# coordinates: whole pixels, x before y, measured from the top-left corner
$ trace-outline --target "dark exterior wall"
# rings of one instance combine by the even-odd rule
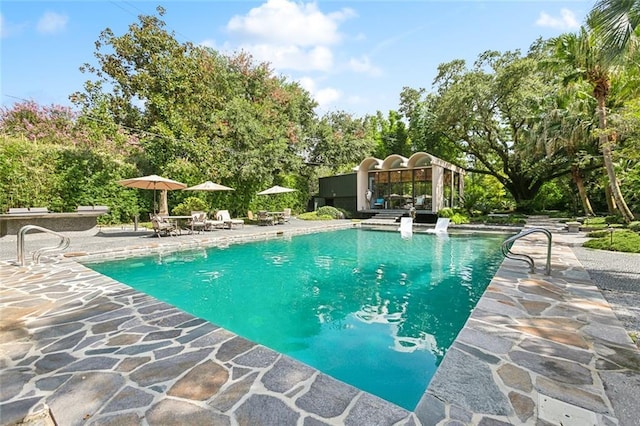
[[[319,179],[319,189],[318,198],[324,199],[324,205],[340,208],[348,211],[355,215],[357,208],[356,198],[357,180],[357,173],[351,173],[349,174],[325,177]]]
[[[325,177],[319,179],[319,192],[318,196],[323,198],[350,197],[356,197],[357,179],[357,173],[351,173],[349,174]]]

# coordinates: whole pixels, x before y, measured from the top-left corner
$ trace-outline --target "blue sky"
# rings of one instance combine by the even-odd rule
[[[24,98],[43,104],[72,105],[67,98],[71,93],[82,90],[84,82],[93,76],[79,72],[80,65],[94,62],[95,44],[101,31],[108,27],[117,35],[123,35],[140,14],[153,14],[159,4],[167,10],[163,20],[179,41],[207,45],[227,54],[242,49],[250,52],[257,60],[270,62],[275,72],[302,84],[319,103],[318,113],[341,110],[360,116],[398,108],[399,95],[403,87],[430,89],[439,64],[456,59],[465,59],[470,63],[484,50],[526,50],[538,37],[549,38],[565,32],[575,32],[582,23],[595,1],[473,1],[396,0],[392,1],[354,0],[350,1],[322,0],[314,2],[285,0],[185,1],[110,0],[106,1],[55,1],[3,0],[0,6],[1,77],[2,107],[8,107]]]

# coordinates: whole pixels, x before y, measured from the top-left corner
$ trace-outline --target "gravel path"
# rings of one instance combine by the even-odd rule
[[[613,252],[586,248],[579,246],[573,246],[573,251],[614,311],[616,315],[626,329],[631,333],[635,333],[638,339],[636,343],[640,349],[640,254]]]

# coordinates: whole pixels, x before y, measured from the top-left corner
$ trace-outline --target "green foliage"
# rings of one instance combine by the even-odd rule
[[[505,216],[482,216],[474,217],[472,221],[480,223],[502,225],[522,225],[526,223],[526,216],[519,214],[509,214]]]
[[[333,216],[329,215],[321,215],[316,211],[312,212],[306,212],[301,214],[297,216],[298,219],[305,220],[333,220],[334,218]]]
[[[640,236],[638,233],[625,229],[620,229],[611,233],[607,231],[596,231],[599,232],[604,232],[607,234],[601,237],[586,241],[583,245],[585,247],[606,250],[625,252],[640,253]]]
[[[319,208],[318,208],[316,212],[318,216],[329,216],[334,219],[344,219],[345,217],[341,210],[331,206],[323,206]]]
[[[607,224],[620,224],[624,223],[622,217],[619,215],[609,215],[604,218],[604,222]]]
[[[460,209],[445,208],[438,211],[438,217],[445,218],[449,218],[451,222],[456,224],[469,223],[469,219],[467,215]]]
[[[545,182],[541,187],[539,191],[533,199],[530,207],[532,211],[559,210],[566,210],[570,202],[570,198],[571,192],[565,182],[561,182],[556,179],[556,180]]]
[[[208,206],[206,202],[197,197],[192,196],[184,199],[184,201],[176,206],[172,210],[173,215],[191,215],[191,211],[208,211]]]
[[[634,221],[629,224],[628,225],[628,229],[629,229],[635,232],[639,232],[640,234],[640,221]]]
[[[261,203],[269,203],[268,197],[256,197],[257,192],[274,184],[279,184],[290,175],[295,175],[298,193],[292,196],[287,207],[300,210],[306,205],[308,181],[313,175],[305,172],[302,153],[309,152],[316,103],[301,86],[273,73],[268,64],[255,62],[252,57],[243,52],[225,56],[211,49],[177,41],[161,19],[165,11],[159,7],[157,16],[140,16],[124,35],[116,35],[109,29],[104,30],[96,44],[99,70],[86,66],[84,70],[95,74],[98,80],[85,82],[85,92],[75,94],[74,99],[86,114],[102,113],[107,98],[107,112],[120,124],[144,130],[140,144],[145,153],[134,160],[143,174],[156,173],[191,184],[210,180],[235,188],[235,193],[212,194],[208,197],[218,206],[226,208],[234,215],[241,214]],[[178,190],[169,194],[171,204],[181,202],[184,196]],[[142,99],[145,109],[139,109],[137,99]],[[345,144],[352,140],[351,135],[345,135]],[[110,87],[111,93],[102,93],[105,87]]]
[[[469,223],[470,221],[468,217],[468,216],[458,212],[456,212],[450,217],[450,221],[454,223],[455,224],[462,224]]]
[[[474,211],[479,210],[483,215],[493,211],[503,211],[514,207],[512,200],[507,194],[500,182],[493,176],[475,173],[470,173],[465,176],[465,184],[464,195],[462,198],[462,207],[470,214]]]
[[[311,137],[312,143],[309,161],[315,164],[320,164],[326,166],[331,174],[349,170],[374,152],[374,139],[370,135],[369,128],[372,124],[363,119],[355,118],[344,112],[329,112],[323,116],[313,128]]]
[[[435,82],[437,93],[424,112],[435,117],[432,121],[438,131],[456,143],[457,149],[467,154],[471,160],[467,170],[494,176],[513,197],[519,209],[526,209],[544,183],[570,171],[570,163],[562,152],[544,146],[544,130],[531,117],[536,117],[546,108],[546,103],[558,86],[538,70],[538,52],[533,50],[526,56],[521,56],[519,52],[483,52],[469,69],[461,59],[440,65]]]
[[[375,131],[376,144],[374,154],[378,158],[385,158],[392,154],[398,154],[407,157],[411,156],[412,150],[407,128],[399,113],[395,111],[390,110],[386,119],[379,111],[375,117],[371,117],[369,122]]]
[[[454,214],[454,213],[453,209],[449,208],[445,208],[438,211],[438,216],[444,218],[451,218]]]

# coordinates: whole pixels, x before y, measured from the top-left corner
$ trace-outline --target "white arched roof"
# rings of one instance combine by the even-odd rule
[[[397,154],[390,155],[383,160],[378,159],[374,157],[366,157],[353,171],[368,171],[373,170],[380,171],[406,168],[409,169],[432,165],[437,165],[447,169],[453,170],[460,173],[464,173],[464,170],[439,158],[425,152],[417,152],[407,158]]]
[[[392,154],[385,158],[382,164],[382,169],[385,170],[395,169],[402,168],[406,168],[408,159],[400,155]]]
[[[356,171],[360,171],[379,170],[383,167],[382,166],[383,161],[374,157],[368,157],[361,161],[361,163],[353,170]]]

